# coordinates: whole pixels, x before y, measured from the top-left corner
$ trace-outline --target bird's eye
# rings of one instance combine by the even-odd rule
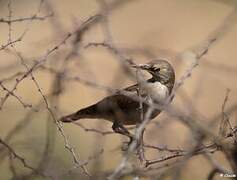
[[[154,71],[160,71],[160,68],[155,66],[153,68]]]

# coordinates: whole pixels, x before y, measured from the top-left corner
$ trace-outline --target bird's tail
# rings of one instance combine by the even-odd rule
[[[92,105],[92,106],[87,107],[80,110],[74,113],[70,114],[66,116],[63,116],[60,120],[60,121],[68,123],[71,122],[81,119],[86,118],[97,118],[98,114],[97,112],[97,108],[96,105]]]

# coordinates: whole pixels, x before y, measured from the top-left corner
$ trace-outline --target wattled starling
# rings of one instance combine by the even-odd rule
[[[171,93],[175,80],[175,75],[174,70],[170,63],[165,60],[157,59],[145,64],[137,65],[133,65],[134,68],[138,68],[146,71],[150,73],[152,77],[144,82],[133,85],[122,90],[128,94],[116,93],[112,95],[108,96],[96,103],[90,106],[83,108],[76,112],[63,117],[59,120],[69,123],[75,121],[86,118],[100,119],[104,119],[109,121],[113,123],[112,127],[114,132],[129,136],[131,139],[132,137],[128,130],[123,125],[135,125],[143,121],[141,118],[145,115],[149,108],[149,104],[143,102],[141,112],[141,103],[134,97],[138,97],[138,93],[144,99],[148,101],[151,100],[155,103],[162,104],[167,98]],[[154,109],[150,115],[150,119],[155,118],[161,111],[158,109]],[[140,114],[143,113],[143,115]]]

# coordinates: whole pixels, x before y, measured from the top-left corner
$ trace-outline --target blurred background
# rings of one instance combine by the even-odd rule
[[[213,133],[218,134],[220,116],[227,89],[231,90],[225,107],[232,125],[236,125],[237,115],[236,107],[237,99],[237,54],[236,50],[237,34],[236,2],[229,0],[125,0],[116,1],[76,0],[42,0],[0,0],[0,95],[1,99],[0,122],[0,137],[32,166],[46,173],[59,179],[88,179],[81,168],[71,168],[75,165],[72,155],[65,147],[64,138],[55,123],[55,119],[96,102],[108,95],[108,91],[98,86],[120,89],[136,83],[136,79],[131,77],[120,63],[121,55],[138,63],[143,63],[155,58],[165,58],[175,67],[177,81],[192,64],[192,54],[189,50],[195,50],[204,45],[210,36],[222,27],[217,40],[209,49],[207,54],[201,58],[191,75],[178,90],[172,103],[185,113],[198,115],[204,124],[215,120],[209,127]],[[84,164],[94,179],[103,179],[115,169],[120,161],[123,154],[121,147],[126,138],[111,132],[111,123],[103,120],[85,119],[76,124],[63,124],[63,132],[78,156],[79,161]],[[175,118],[164,112],[156,118],[146,127],[145,136],[145,142],[151,145],[176,149],[187,149],[193,144],[194,138],[190,129]],[[7,149],[0,145],[0,179],[50,179],[38,175],[22,165],[19,160],[10,158]],[[178,174],[180,179],[206,179],[213,167],[203,156],[199,155],[191,158],[181,165],[182,169]],[[168,152],[146,149],[146,159],[155,159],[166,156]],[[96,14],[107,15],[105,19],[100,17],[83,31],[77,31],[89,17],[94,18]],[[220,164],[230,169],[230,165],[221,152],[216,152],[211,155]],[[120,52],[116,52],[105,46],[88,46],[89,43],[109,43]],[[135,166],[141,166],[135,155],[132,160]],[[94,131],[109,132],[104,135]],[[157,172],[163,172],[162,168],[157,168]],[[222,179],[218,174],[214,179]],[[132,179],[131,175],[123,179]],[[29,69],[37,64],[34,70]],[[164,162],[162,166],[171,162]],[[69,38],[68,33],[73,33]]]

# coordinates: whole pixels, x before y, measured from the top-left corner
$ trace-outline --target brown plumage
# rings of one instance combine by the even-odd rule
[[[136,84],[131,86],[124,89],[122,89],[130,95],[116,94],[106,97],[100,101],[94,104],[69,115],[65,116],[60,119],[63,122],[72,122],[80,119],[89,118],[103,119],[111,121],[113,124],[112,128],[115,132],[126,135],[132,137],[131,135],[123,125],[135,125],[141,121],[142,123],[140,106],[139,102],[134,99],[138,94],[138,84]],[[157,103],[162,103],[170,94],[172,90],[175,80],[175,74],[173,68],[167,61],[163,60],[154,60],[146,64],[142,65],[134,66],[133,67],[148,71],[153,77],[149,79],[145,83],[141,83],[139,92],[140,92],[142,97],[146,99],[147,101],[152,100]],[[150,117],[152,119],[156,117],[161,111],[156,109],[152,113]],[[146,103],[143,103],[143,115],[145,115],[149,107]]]

